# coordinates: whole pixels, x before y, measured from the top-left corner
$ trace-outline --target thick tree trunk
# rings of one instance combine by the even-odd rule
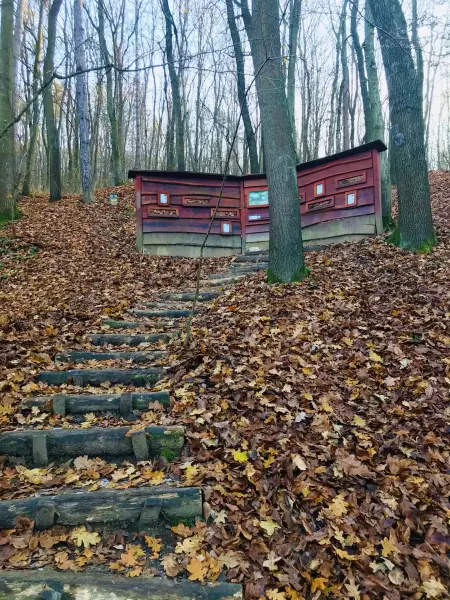
[[[27,9],[28,0],[18,0],[15,18],[14,30],[13,53],[13,57],[14,61],[13,66],[13,114],[17,116],[18,110],[18,99],[19,97],[18,92],[19,74],[20,58],[22,43],[24,15]],[[15,128],[15,138],[17,142],[17,128]]]
[[[296,155],[292,135],[292,129],[287,105],[282,68],[282,59],[279,20],[279,0],[253,0],[253,9],[251,15],[246,0],[242,1],[244,19],[250,41],[256,79],[256,85],[260,109],[269,196],[269,208],[271,224],[268,279],[269,283],[299,281],[305,277],[306,273],[304,261],[296,167]]]
[[[296,146],[295,104],[295,92],[296,70],[297,49],[301,12],[302,0],[290,0],[290,12],[289,35],[289,52],[288,63],[287,86],[287,99],[289,115],[290,116],[294,142]]]
[[[2,0],[1,9],[0,54],[1,83],[0,88],[0,124],[1,130],[13,120],[13,44],[14,20],[14,0]],[[14,183],[15,175],[14,152],[15,148],[14,137],[14,128],[11,127],[0,140],[0,163],[1,167],[0,184],[0,218],[9,218],[13,208]]]
[[[162,0],[163,9],[165,20],[165,42],[168,65],[169,75],[172,92],[173,109],[176,132],[176,145],[177,167],[180,172],[186,170],[185,157],[185,143],[184,126],[182,114],[182,107],[179,77],[175,65],[173,47],[173,30],[174,24],[172,14],[170,10],[168,0]]]
[[[76,86],[77,113],[79,129],[79,147],[81,184],[84,204],[92,202],[92,179],[90,157],[90,124],[88,104],[88,97],[87,74],[82,72],[86,70],[85,46],[85,34],[82,4],[83,0],[74,0],[74,28],[75,58],[77,75]]]
[[[412,0],[412,43],[415,51],[416,61],[416,67],[420,101],[422,114],[424,114],[423,103],[424,105],[424,61],[422,48],[419,41],[419,35],[418,28],[419,30],[418,15],[418,4],[417,0]]]
[[[373,127],[373,134],[372,138],[366,141],[379,140],[385,141],[385,127],[383,115],[375,51],[375,29],[373,25],[373,16],[370,7],[370,0],[366,0],[365,13],[365,39],[363,44],[367,74],[367,83]],[[385,152],[380,155],[381,179],[381,185],[383,225],[385,229],[391,228],[393,224],[392,215],[392,193],[390,173],[390,165],[388,153]]]
[[[122,182],[122,170],[120,145],[118,119],[116,110],[113,86],[113,76],[112,69],[108,68],[106,71],[107,109],[111,131],[111,145],[112,163],[114,175],[114,184],[119,186]],[[99,40],[102,58],[105,65],[110,64],[110,59],[105,36],[105,17],[103,4],[102,0],[98,0],[98,19],[99,23],[98,28]]]
[[[50,194],[50,201],[57,201],[61,199],[61,159],[59,137],[55,116],[52,89],[51,83],[46,90],[43,101],[46,126],[48,150],[48,163]],[[54,0],[50,8],[48,18],[47,49],[44,61],[44,80],[47,81],[53,76],[57,18],[62,4],[62,0]]]
[[[259,161],[255,134],[251,120],[248,105],[246,93],[245,74],[245,65],[241,41],[235,18],[233,6],[233,0],[226,0],[228,23],[232,39],[236,63],[237,81],[237,87],[239,103],[241,108],[242,119],[244,126],[250,162],[250,167],[251,173],[259,173]]]
[[[417,251],[427,251],[433,247],[436,242],[431,209],[427,165],[424,141],[424,124],[418,79],[413,60],[411,46],[408,38],[406,21],[399,0],[371,0],[372,11],[379,35],[388,87],[392,141],[392,150],[397,177],[399,210],[398,228],[390,239],[402,248]]]
[[[365,127],[365,135],[364,139],[366,143],[373,140],[373,118],[369,93],[368,88],[368,83],[365,70],[365,64],[363,52],[359,38],[357,17],[359,12],[359,0],[353,0],[351,11],[351,34],[356,57],[356,61],[357,67],[364,113]]]

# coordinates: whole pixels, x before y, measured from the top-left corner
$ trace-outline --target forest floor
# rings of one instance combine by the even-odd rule
[[[268,286],[262,273],[255,273],[225,292],[194,320],[190,345],[185,350],[180,339],[169,343],[171,374],[160,386],[172,392],[171,424],[184,424],[189,445],[185,455],[164,468],[181,485],[203,486],[208,526],[179,532],[191,554],[220,558],[218,569],[211,561],[198,572],[198,580],[216,579],[221,570],[229,581],[243,582],[247,599],[353,598],[357,599],[449,598],[450,503],[449,448],[450,419],[450,173],[431,173],[433,210],[440,243],[430,255],[412,255],[388,245],[380,238],[332,247],[306,256],[312,275],[301,284]],[[136,252],[132,185],[118,188],[119,207],[111,207],[106,200],[109,190],[101,190],[94,206],[84,207],[75,196],[51,205],[44,196],[21,201],[22,220],[0,231],[0,422],[2,429],[54,425],[53,416],[20,410],[21,400],[43,390],[33,379],[56,352],[78,346],[87,330],[99,325],[105,315],[119,317],[138,300],[152,300],[162,291],[182,291],[194,285],[196,261],[147,257]],[[3,460],[0,499],[23,497],[41,489],[96,488],[91,475],[81,467],[69,477],[57,467],[29,470]],[[0,551],[2,568],[22,568],[31,565],[35,548],[20,530],[0,534],[0,548],[15,547],[15,553]],[[149,485],[138,471],[97,461],[94,468],[113,486]],[[39,550],[57,565],[73,550],[66,536]],[[80,562],[66,562],[64,568],[82,570],[95,559],[95,546]],[[183,574],[186,563],[177,555],[165,570],[170,575]],[[205,260],[205,273],[228,267],[229,259]],[[143,416],[147,423],[161,423],[161,417],[151,411]],[[83,426],[103,424],[90,417]]]

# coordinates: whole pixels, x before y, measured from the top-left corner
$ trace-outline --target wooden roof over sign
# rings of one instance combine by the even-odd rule
[[[299,172],[337,160],[347,158],[366,151],[376,150],[379,152],[383,152],[387,150],[386,146],[382,141],[378,140],[342,152],[317,159],[297,165],[297,172]],[[225,176],[222,174],[216,174],[186,171],[184,172],[179,171],[149,170],[129,170],[128,175],[129,179],[134,179],[138,176],[173,176],[187,178],[204,179],[212,179],[216,178],[222,180]],[[226,179],[230,181],[237,181],[259,179],[265,174],[251,174],[242,176],[232,175],[227,175]]]

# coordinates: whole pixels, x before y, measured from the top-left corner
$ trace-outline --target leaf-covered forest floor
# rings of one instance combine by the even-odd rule
[[[293,286],[267,286],[263,273],[254,274],[223,294],[194,322],[190,347],[184,350],[180,339],[169,343],[171,375],[159,388],[172,390],[172,412],[166,416],[155,410],[142,415],[145,422],[184,424],[189,444],[184,456],[170,465],[111,465],[97,459],[33,470],[4,461],[0,487],[3,499],[73,488],[98,489],[100,484],[115,487],[151,485],[169,478],[177,485],[200,485],[205,491],[207,527],[179,531],[179,548],[166,559],[165,573],[177,576],[198,556],[197,568],[190,578],[213,581],[222,570],[227,579],[244,583],[247,599],[354,598],[358,600],[449,597],[450,513],[449,439],[450,429],[450,173],[430,174],[434,217],[439,237],[438,247],[428,255],[411,255],[376,239],[343,245],[308,254],[309,280]],[[100,191],[97,204],[86,208],[74,197],[49,205],[46,198],[25,199],[20,205],[24,216],[16,225],[16,239],[11,238],[11,229],[2,230],[0,265],[0,422],[3,429],[75,424],[19,408],[23,398],[53,391],[33,382],[34,374],[50,365],[54,352],[85,346],[84,334],[99,329],[105,316],[120,317],[140,299],[152,300],[162,291],[182,291],[194,283],[196,262],[139,256],[136,251],[132,185],[119,188],[119,207],[108,206],[107,190]],[[0,536],[0,559],[6,569],[51,563],[63,568],[82,569],[93,561],[115,560],[110,568],[131,574],[142,561],[138,550],[129,550],[133,558],[118,558],[113,539],[92,539],[81,555],[76,538],[66,531],[41,542],[20,529]],[[205,273],[227,267],[229,259],[206,260]],[[82,427],[112,423],[87,414]]]

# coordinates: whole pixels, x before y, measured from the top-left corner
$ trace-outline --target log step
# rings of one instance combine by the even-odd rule
[[[167,322],[163,322],[133,321],[115,320],[107,319],[109,320],[102,321],[100,325],[103,326],[107,326],[113,329],[135,329],[147,327],[160,328],[162,329],[167,328]]]
[[[125,490],[112,490],[97,492],[85,492],[12,500],[0,502],[0,529],[9,529],[15,527],[17,516],[24,516],[35,521],[35,529],[47,529],[56,525],[69,526],[76,526],[88,523],[94,526],[119,525],[138,526],[141,531],[156,525],[159,519],[164,519],[175,525],[181,522],[191,523],[196,519],[202,518],[202,491],[198,488],[175,488],[167,486],[155,486],[151,488],[133,488]]]
[[[64,353],[59,353],[55,355],[55,363],[81,363],[93,360],[98,361],[118,360],[131,361],[135,363],[145,363],[164,358],[165,352],[160,351],[152,352],[129,352],[125,351],[111,352],[99,352],[77,351],[72,351]]]
[[[244,274],[243,276],[228,276],[220,279],[210,280],[204,280],[200,282],[201,286],[208,288],[209,287],[221,287],[227,285],[236,283],[245,278]]]
[[[98,386],[103,383],[131,385],[139,387],[144,387],[148,385],[154,385],[164,374],[164,369],[160,368],[150,368],[148,369],[77,369],[62,371],[43,371],[36,378],[38,382],[44,382],[54,386],[59,386],[67,383],[71,383],[76,386],[82,387],[90,385],[94,386]]]
[[[253,254],[246,254],[237,256],[234,262],[237,263],[266,263],[268,259],[268,253],[257,253]]]
[[[52,413],[64,416],[68,414],[85,414],[91,412],[103,412],[116,411],[120,412],[122,416],[127,416],[131,411],[136,410],[143,411],[148,409],[150,404],[157,401],[166,407],[170,407],[170,396],[169,392],[162,391],[160,392],[113,394],[107,394],[97,395],[93,394],[73,395],[58,394],[38,397],[25,401],[23,405],[26,409],[35,406],[44,411],[48,405]],[[131,396],[131,404],[129,401],[129,396]]]
[[[112,599],[119,600],[243,600],[242,586],[236,584],[215,582],[212,586],[191,581],[181,581],[159,577],[133,579],[111,575],[104,575],[97,573],[75,573],[44,570],[27,570],[25,571],[1,571],[0,576],[0,600],[23,600],[33,598],[49,600],[61,600],[65,598],[82,598],[86,600]]]
[[[117,457],[134,456],[136,460],[147,460],[151,457],[164,455],[167,459],[172,459],[181,454],[184,444],[184,428],[179,426],[149,426],[144,429],[130,432],[131,427],[119,427],[76,429],[31,429],[23,431],[4,432],[0,434],[0,455],[19,456],[31,461],[37,466],[45,466],[53,459],[61,459],[67,457],[77,457],[83,455],[94,457],[104,456],[109,457]]]
[[[196,294],[185,292],[187,293],[175,294],[162,294],[161,297],[162,299],[170,301],[183,302],[190,302],[194,300]],[[200,302],[204,302],[212,300],[220,296],[220,292],[204,292],[199,294],[198,301]]]
[[[161,311],[149,310],[131,309],[130,313],[131,312],[136,315],[142,317],[159,317],[178,318],[187,317],[192,312],[187,309],[169,309]],[[196,309],[195,313],[201,312],[201,309]]]
[[[139,346],[140,344],[147,343],[168,342],[175,334],[159,333],[157,334],[137,334],[133,335],[117,334],[93,334],[88,336],[88,339],[93,346],[105,346],[109,345],[114,346],[121,346],[125,345],[133,347]]]
[[[230,275],[235,273],[240,274],[257,272],[262,270],[266,270],[268,267],[268,263],[258,263],[254,264],[250,263],[232,263],[230,270]]]

